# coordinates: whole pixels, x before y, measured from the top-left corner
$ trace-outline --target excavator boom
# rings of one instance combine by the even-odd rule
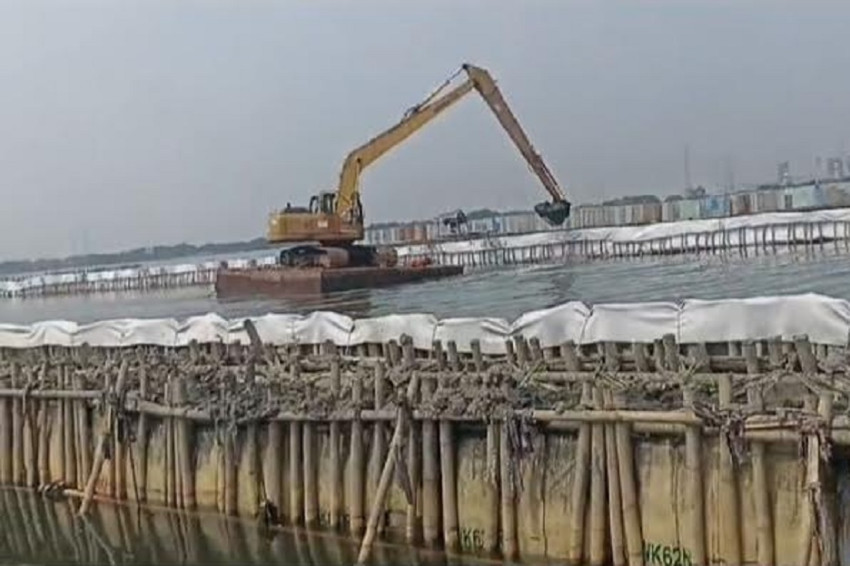
[[[522,155],[553,200],[535,205],[535,211],[551,225],[561,225],[569,215],[570,205],[554,176],[534,148],[507,104],[495,82],[486,70],[469,64],[464,65],[423,101],[407,111],[401,121],[349,153],[342,166],[338,188],[335,193],[323,193],[313,198],[307,211],[286,210],[270,215],[267,239],[272,242],[318,241],[324,245],[350,245],[364,236],[363,214],[359,196],[359,179],[362,171],[475,89],[482,96]],[[448,88],[453,79],[463,71],[468,79],[453,88]]]

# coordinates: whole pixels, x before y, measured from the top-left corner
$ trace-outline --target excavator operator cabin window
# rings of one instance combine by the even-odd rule
[[[327,214],[333,214],[335,211],[335,195],[332,193],[325,193],[320,197],[322,198],[321,211]]]

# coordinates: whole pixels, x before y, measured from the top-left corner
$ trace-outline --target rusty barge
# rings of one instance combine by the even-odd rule
[[[366,267],[326,268],[318,267],[295,269],[281,266],[265,267],[256,267],[245,269],[220,269],[215,279],[215,293],[220,298],[234,298],[261,295],[266,297],[277,298],[305,296],[358,289],[373,288],[439,279],[460,275],[464,272],[462,266],[424,265],[420,266]]]

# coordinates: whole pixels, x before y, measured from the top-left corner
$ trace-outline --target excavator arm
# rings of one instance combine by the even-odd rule
[[[359,177],[363,170],[456,103],[474,88],[472,81],[466,81],[438,98],[435,97],[445,86],[445,84],[426,100],[408,110],[402,120],[391,128],[352,151],[346,158],[341,171],[336,203],[336,213],[342,216],[349,214],[355,207],[359,193]]]
[[[536,151],[520,125],[488,71],[470,64],[465,64],[461,67],[465,70],[476,89],[488,105],[519,151],[552,198],[552,203],[540,203],[535,208],[536,212],[549,223],[553,225],[561,225],[569,215],[569,204],[563,191],[554,176],[546,165],[542,158]]]
[[[352,151],[344,160],[336,194],[326,193],[314,198],[309,212],[281,212],[273,214],[270,220],[268,239],[272,242],[284,242],[314,240],[329,244],[349,244],[363,237],[363,221],[359,195],[359,179],[362,171],[475,89],[482,96],[522,155],[551,197],[551,202],[544,202],[535,206],[535,212],[552,225],[561,225],[569,215],[570,205],[554,176],[534,148],[504,99],[495,82],[486,70],[466,63],[461,68],[423,101],[408,110],[400,122]],[[468,78],[462,83],[446,91],[456,76],[464,71]]]

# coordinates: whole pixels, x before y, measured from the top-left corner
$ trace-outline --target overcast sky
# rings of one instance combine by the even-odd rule
[[[305,202],[317,190],[334,188],[345,153],[391,124],[466,60],[490,69],[533,142],[575,202],[591,202],[626,194],[680,192],[684,184],[683,151],[689,143],[693,183],[723,184],[732,170],[737,184],[773,180],[778,162],[789,158],[795,176],[812,172],[814,157],[850,151],[850,51],[847,44],[850,3],[760,1],[594,2],[541,1],[315,2],[124,0],[82,1],[0,0],[0,206],[0,259],[112,250],[162,243],[222,241],[262,236],[268,212],[288,202]],[[420,218],[458,207],[528,208],[546,196],[481,100],[473,94],[368,170],[361,180],[367,221]]]

